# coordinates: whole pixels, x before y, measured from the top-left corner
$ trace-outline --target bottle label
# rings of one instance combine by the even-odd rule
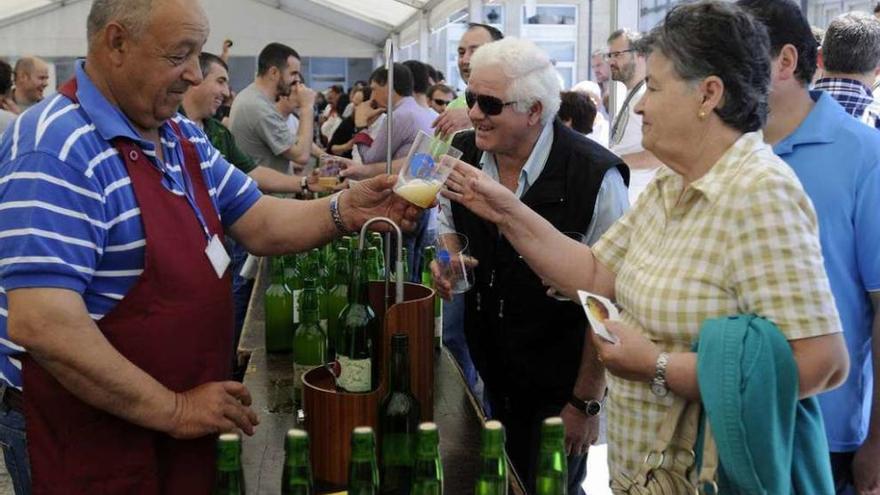
[[[328,331],[328,319],[322,319],[319,321],[319,325],[326,335],[327,335]]]
[[[300,322],[300,318],[301,314],[300,307],[300,298],[303,291],[300,289],[292,290],[293,294],[293,323],[297,326]]]
[[[346,356],[339,354],[337,357],[340,368],[340,372],[337,378],[337,386],[348,392],[359,393],[369,392],[371,389],[371,359],[352,359]]]

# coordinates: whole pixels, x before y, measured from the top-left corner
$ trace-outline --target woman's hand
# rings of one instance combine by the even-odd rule
[[[618,321],[606,320],[604,323],[608,331],[618,339],[618,343],[611,343],[591,331],[592,342],[596,347],[600,360],[608,371],[618,377],[632,381],[649,382],[653,379],[657,362],[660,352],[657,346],[638,330],[625,325]]]
[[[459,160],[454,160],[455,168],[445,183],[446,189],[441,192],[446,197],[461,204],[483,219],[496,224],[500,224],[512,215],[512,213],[521,203],[515,195],[500,183],[491,179],[479,169]]]

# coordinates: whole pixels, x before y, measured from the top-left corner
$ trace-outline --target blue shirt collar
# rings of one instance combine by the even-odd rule
[[[826,144],[834,142],[839,120],[850,117],[841,106],[834,100],[832,96],[822,91],[810,91],[810,95],[815,103],[814,107],[801,124],[794,132],[779,142],[773,147],[773,151],[779,156],[792,152],[795,146],[805,144]]]
[[[548,123],[545,123],[529,157],[523,167],[519,176],[516,194],[521,197],[526,193],[529,188],[538,178],[544,169],[550,153],[554,136],[553,123],[553,119],[548,119]],[[495,159],[494,154],[487,152],[483,152],[480,160],[482,169],[489,175],[497,180],[499,176]]]
[[[85,60],[77,60],[75,66],[75,75],[77,83],[77,95],[81,109],[88,115],[96,130],[104,140],[109,142],[118,137],[129,139],[137,143],[144,149],[154,150],[155,146],[152,142],[143,139],[129,119],[118,107],[110,103],[94,84],[85,71]],[[164,139],[176,141],[176,135],[169,127],[168,122],[164,122],[160,128],[160,134]]]

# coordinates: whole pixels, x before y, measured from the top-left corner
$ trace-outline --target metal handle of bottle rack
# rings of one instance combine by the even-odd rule
[[[384,52],[387,71],[387,86],[386,133],[387,138],[386,149],[386,174],[392,174],[393,148],[392,150],[394,93],[394,62],[395,56],[393,40],[389,37],[386,43]],[[391,255],[390,244],[390,231],[383,235],[385,248],[383,254],[385,266],[389,268]],[[386,269],[384,285],[385,310],[389,308],[390,290],[390,270]],[[397,276],[396,303],[402,302],[403,296],[403,291],[401,277]],[[392,221],[388,220],[396,228],[398,235],[398,249],[397,264],[401,259],[401,246],[403,241],[400,230]],[[403,272],[397,267],[397,275]]]
[[[404,299],[404,274],[402,253],[403,237],[402,232],[398,225],[392,220],[386,217],[376,217],[365,222],[360,232],[359,245],[359,250],[363,252],[366,234],[370,225],[377,222],[386,223],[392,227],[397,237],[397,253],[395,267],[395,303],[401,303]],[[386,311],[390,305],[389,302],[390,297],[387,288],[390,272],[387,268],[389,264],[386,264],[386,274],[385,307]],[[390,257],[390,243],[386,241],[391,237],[390,234],[386,236],[385,251]]]

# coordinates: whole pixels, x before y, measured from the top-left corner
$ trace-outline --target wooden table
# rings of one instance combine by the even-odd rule
[[[284,455],[284,438],[287,430],[296,425],[290,394],[292,383],[292,356],[288,354],[266,354],[264,343],[264,316],[263,295],[268,284],[267,265],[264,260],[261,264],[246,318],[238,351],[239,361],[248,364],[244,382],[253,396],[253,407],[261,421],[254,436],[244,438],[242,460],[248,494],[279,495]],[[444,349],[440,349],[435,356],[435,392],[434,419],[440,431],[440,448],[444,471],[445,493],[457,495],[472,493],[479,466],[480,434],[485,417],[477,401],[465,383],[463,375],[452,356]],[[511,467],[511,494],[520,495],[525,493]]]

